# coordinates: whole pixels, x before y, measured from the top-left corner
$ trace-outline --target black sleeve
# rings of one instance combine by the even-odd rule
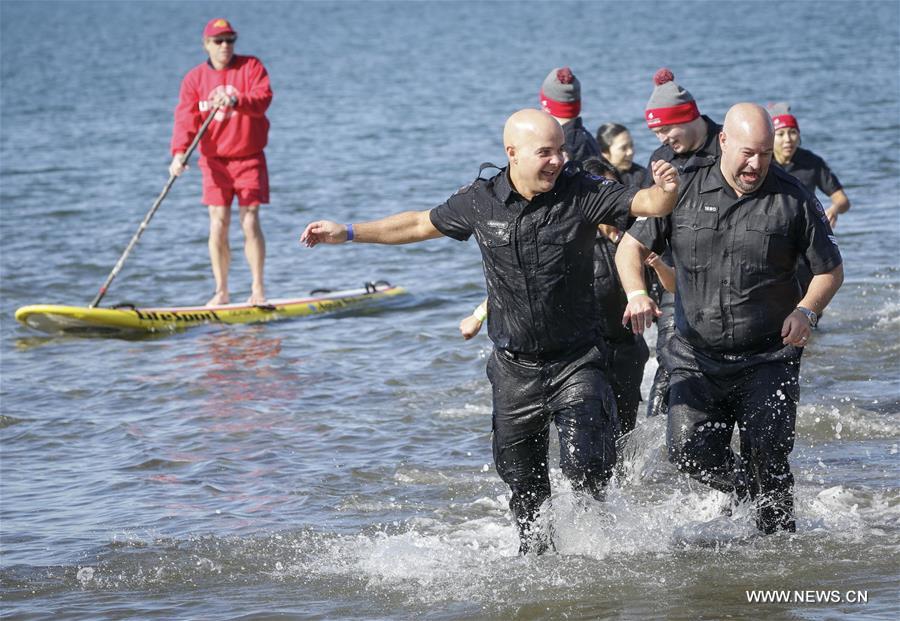
[[[578,192],[579,204],[585,219],[594,225],[605,224],[612,225],[623,231],[628,227],[632,202],[639,188],[627,187],[617,182],[584,172],[579,174],[579,185]]]
[[[824,209],[818,199],[810,195],[803,203],[801,207],[800,248],[802,253],[806,258],[813,274],[822,274],[830,271],[842,263],[842,259],[836,239],[831,229]]]
[[[467,241],[474,231],[472,224],[474,213],[474,191],[471,185],[461,189],[442,204],[432,209],[429,214],[432,224],[444,235],[460,241]]]
[[[671,215],[660,217],[646,217],[638,218],[627,232],[638,241],[658,255],[663,256],[668,250],[672,227],[672,222]]]
[[[818,157],[816,169],[815,182],[816,186],[824,193],[828,196],[843,188],[835,174],[830,169],[825,161]]]

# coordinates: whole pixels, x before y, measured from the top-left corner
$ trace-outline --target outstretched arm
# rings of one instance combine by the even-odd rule
[[[658,160],[652,163],[652,173],[655,185],[649,188],[641,190],[635,195],[631,205],[631,215],[655,217],[664,216],[670,213],[674,208],[677,201],[679,182],[677,171],[671,164],[662,160]]]
[[[430,211],[409,211],[400,213],[375,221],[347,225],[325,220],[309,223],[301,235],[300,242],[311,248],[319,243],[336,244],[348,242],[348,226],[352,226],[353,234],[352,241],[361,243],[402,244],[417,242],[442,236],[441,232],[433,225],[429,216]]]
[[[626,232],[618,246],[615,257],[616,266],[623,288],[626,293],[628,300],[622,319],[623,327],[631,320],[632,330],[635,334],[640,334],[651,325],[653,318],[662,314],[647,293],[644,277],[643,263],[651,252],[641,242]]]

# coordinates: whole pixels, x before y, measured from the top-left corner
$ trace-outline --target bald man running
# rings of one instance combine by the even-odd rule
[[[555,119],[543,111],[528,109],[515,112],[505,123],[503,138],[509,165],[490,179],[478,178],[432,210],[402,212],[377,221],[345,225],[327,221],[311,222],[300,236],[304,244],[356,242],[390,244],[412,243],[445,235],[463,242],[474,234],[482,255],[489,301],[489,336],[496,345],[486,368],[493,391],[493,455],[498,474],[512,489],[510,505],[520,533],[520,553],[542,553],[554,546],[545,520],[538,520],[540,506],[551,497],[548,470],[549,424],[555,421],[560,437],[560,468],[576,490],[600,501],[614,464],[618,422],[611,392],[602,369],[603,357],[596,347],[598,322],[593,299],[593,246],[598,224],[609,224],[625,229],[628,216],[664,216],[675,204],[678,186],[676,170],[665,161],[653,164],[655,187],[638,191],[580,171],[577,166],[565,165],[563,131]]]
[[[651,249],[630,236],[621,243],[615,260],[626,292],[644,289],[642,263],[651,250],[658,252],[668,243],[672,246],[676,277],[675,334],[661,353],[671,374],[667,441],[670,460],[682,471],[720,491],[756,500],[758,528],[765,533],[795,529],[789,455],[793,447],[800,359],[818,317],[843,282],[842,260],[822,205],[797,180],[776,166],[772,167],[774,129],[766,110],[754,104],[740,103],[729,109],[719,140],[721,154],[712,164],[683,173],[678,207],[672,214],[673,225],[651,241]],[[655,304],[644,296],[631,299],[622,322],[630,320],[635,332],[645,329],[656,311]],[[804,295],[794,274],[800,254],[807,257],[815,277]],[[729,447],[735,425],[740,431],[740,460]]]

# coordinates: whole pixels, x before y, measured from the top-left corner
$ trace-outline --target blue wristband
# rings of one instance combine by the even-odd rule
[[[353,226],[352,224],[346,224],[347,234],[347,241],[353,241],[354,237]]]

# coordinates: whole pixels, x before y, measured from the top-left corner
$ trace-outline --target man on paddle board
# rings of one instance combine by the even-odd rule
[[[201,157],[199,163],[203,179],[202,203],[208,206],[210,228],[208,245],[216,289],[207,306],[226,304],[230,301],[228,282],[231,254],[228,235],[231,217],[231,202],[237,196],[240,222],[245,238],[245,253],[252,276],[252,287],[248,303],[258,305],[266,302],[264,280],[265,242],[259,219],[259,206],[269,202],[269,186],[266,160],[263,150],[267,143],[269,122],[265,114],[273,97],[266,69],[258,58],[234,54],[237,33],[226,19],[216,18],[207,23],[203,33],[203,46],[209,57],[207,61],[193,68],[183,79],[175,119],[171,148],[173,158],[169,168],[170,174],[180,176],[185,169],[183,155],[207,115],[215,108],[215,117],[200,142]]]
[[[672,226],[646,247],[637,242],[619,247],[616,259],[625,291],[644,290],[643,260],[651,250],[658,252],[671,244],[676,274],[675,333],[661,353],[670,377],[667,441],[670,461],[688,475],[739,500],[754,499],[757,510],[757,525],[762,532],[794,531],[793,480],[788,459],[794,444],[800,358],[819,316],[843,282],[842,258],[822,205],[794,178],[772,163],[775,128],[766,110],[756,104],[742,103],[729,109],[719,140],[721,153],[712,164],[683,172],[677,209],[671,213]],[[648,325],[656,307],[651,300],[645,314],[629,306],[624,317],[639,331]],[[805,293],[796,279],[797,259],[805,255],[815,275]],[[729,448],[735,426],[740,433],[740,458]]]
[[[503,138],[509,165],[490,179],[477,178],[433,210],[403,212],[377,221],[347,225],[316,220],[304,229],[300,241],[311,247],[321,243],[339,244],[348,241],[389,244],[411,243],[447,235],[462,242],[475,235],[482,256],[488,295],[488,334],[496,346],[486,368],[493,391],[493,455],[499,476],[512,490],[510,505],[520,534],[520,553],[543,553],[553,546],[549,528],[538,518],[541,507],[551,496],[548,469],[549,425],[554,421],[560,436],[560,467],[577,492],[601,500],[616,459],[615,439],[619,428],[613,397],[603,371],[604,357],[595,345],[598,338],[593,296],[593,245],[599,223],[625,228],[629,216],[662,216],[672,211],[679,186],[675,168],[662,161],[652,167],[656,186],[643,190],[628,188],[565,164],[564,132],[554,117],[540,110],[528,109],[515,112],[505,123]]]

